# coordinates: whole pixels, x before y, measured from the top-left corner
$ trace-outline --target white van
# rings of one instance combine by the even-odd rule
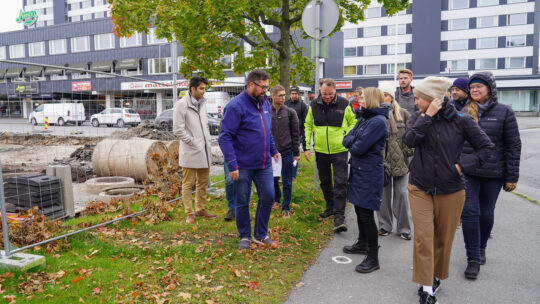
[[[207,101],[207,113],[210,114],[216,114],[223,115],[223,111],[226,105],[230,102],[231,98],[229,94],[227,92],[217,91],[213,91],[209,92],[205,92],[204,97]]]
[[[29,122],[33,124],[33,125],[42,124],[45,122],[45,117],[48,117],[48,124],[56,124],[62,126],[68,123],[74,123],[82,124],[86,120],[84,106],[82,103],[55,103],[53,104],[43,104],[37,107],[34,111],[30,113],[29,118]]]

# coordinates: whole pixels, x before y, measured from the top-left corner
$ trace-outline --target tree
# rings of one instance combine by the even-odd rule
[[[179,71],[186,79],[195,73],[208,78],[222,79],[226,76],[223,72],[224,64],[221,59],[227,55],[234,55],[233,73],[238,74],[257,68],[266,68],[270,74],[272,84],[279,83],[288,89],[292,81],[293,85],[298,81],[309,84],[313,83],[313,71],[314,65],[310,58],[305,56],[306,50],[298,44],[299,38],[308,38],[301,26],[301,15],[309,0],[131,0],[109,0],[112,6],[111,10],[115,34],[119,36],[129,36],[136,31],[147,33],[149,27],[155,27],[155,32],[158,38],[166,38],[170,41],[174,35],[183,48],[182,54],[183,58]],[[339,31],[346,21],[356,23],[364,19],[364,11],[372,0],[335,0],[341,10],[341,16],[334,32]],[[387,14],[392,15],[408,7],[408,0],[378,0],[385,8]],[[277,27],[279,31],[278,35],[269,34],[265,29],[265,25]]]

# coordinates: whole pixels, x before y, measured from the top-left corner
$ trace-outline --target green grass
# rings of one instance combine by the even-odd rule
[[[273,211],[269,225],[271,237],[279,243],[278,249],[268,249],[261,247],[244,251],[237,250],[238,240],[235,223],[222,221],[228,207],[225,197],[217,197],[208,202],[208,210],[219,214],[217,219],[197,219],[194,226],[186,225],[183,207],[175,207],[171,214],[172,220],[150,226],[140,220],[136,222],[126,220],[68,238],[70,250],[47,253],[44,248],[26,251],[46,256],[47,266],[27,273],[4,274],[0,279],[2,296],[14,296],[17,303],[240,303],[280,303],[287,299],[289,292],[297,284],[306,268],[310,266],[321,249],[333,235],[331,221],[319,222],[316,215],[325,209],[321,191],[313,191],[313,166],[303,161],[301,165],[297,182],[293,186],[292,209],[294,213],[290,219],[281,219],[280,210]],[[79,225],[99,223],[103,219],[113,218],[114,214],[82,217],[66,221],[65,225],[73,229]],[[62,272],[66,272],[64,276],[55,280],[49,277]],[[252,199],[251,210],[254,214],[256,200]]]
[[[515,195],[525,199],[532,203],[534,203],[540,206],[540,202],[538,200],[531,198],[528,196],[524,194],[516,192],[517,191],[513,191],[510,193],[513,193]]]

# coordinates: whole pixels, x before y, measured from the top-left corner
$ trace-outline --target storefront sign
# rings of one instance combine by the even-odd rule
[[[167,81],[147,82],[125,82],[121,83],[121,90],[137,90],[160,89],[170,89],[173,85],[173,80]],[[222,81],[211,81],[212,86],[217,87],[233,87],[244,86],[245,81],[245,77],[229,77]],[[177,80],[177,88],[187,88],[189,84],[189,80]]]
[[[72,91],[91,91],[91,82],[89,81],[85,81],[81,82],[72,82]]]
[[[352,81],[335,81],[336,85],[336,89],[352,89]]]
[[[38,84],[37,82],[33,82],[29,83],[16,83],[14,87],[15,94],[21,95],[32,94],[37,94],[39,93]]]
[[[21,23],[28,27],[32,26],[37,20],[38,18],[36,11],[33,11],[23,12],[23,10],[20,10],[20,12],[19,16],[16,20],[16,22]]]

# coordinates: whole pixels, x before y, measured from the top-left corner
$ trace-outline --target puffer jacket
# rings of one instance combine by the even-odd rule
[[[464,178],[459,173],[455,166],[456,162],[466,173],[483,164],[495,147],[486,135],[469,115],[458,113],[454,107],[446,100],[437,114],[432,117],[424,113],[416,112],[412,116],[403,137],[403,142],[409,147],[415,149],[413,158],[410,165],[409,183],[433,195],[453,193],[465,189]],[[475,153],[462,155],[463,146],[465,141],[469,141],[475,149]]]
[[[410,115],[408,111],[402,108],[401,107],[400,111],[403,121],[396,121],[396,125],[398,130],[397,135],[393,135],[389,134],[387,143],[389,148],[385,150],[385,154],[384,163],[389,169],[392,176],[403,176],[407,174],[409,170],[409,157],[413,155],[413,150],[405,145],[402,139],[408,123],[410,119]],[[394,115],[391,109],[389,115]]]
[[[479,72],[471,76],[469,82],[475,78],[482,79],[488,83],[491,91],[491,95],[488,108],[478,117],[478,123],[480,127],[488,136],[495,146],[495,150],[481,166],[464,171],[466,174],[480,177],[497,178],[504,178],[504,182],[517,183],[519,176],[519,170],[521,150],[521,141],[517,121],[514,112],[509,106],[498,103],[497,90],[494,76],[489,72]],[[466,143],[463,150],[464,155],[472,154],[473,150],[470,144]],[[467,114],[470,102],[461,111]]]

